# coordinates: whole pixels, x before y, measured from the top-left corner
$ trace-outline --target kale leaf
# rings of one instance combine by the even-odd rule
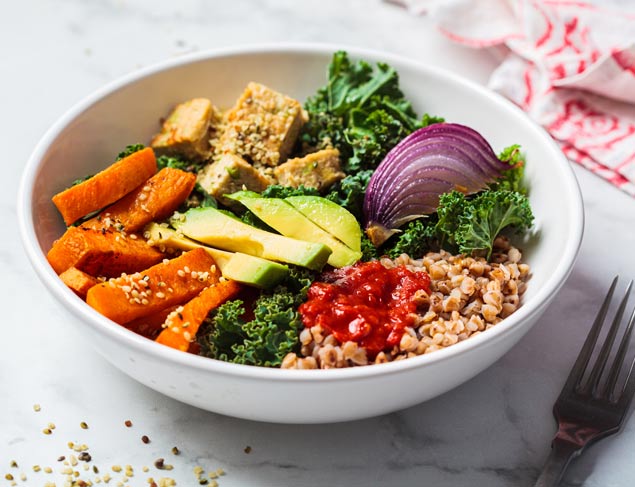
[[[522,194],[527,194],[527,189],[524,184],[524,175],[525,159],[518,143],[504,149],[498,156],[500,160],[509,164],[511,169],[505,170],[502,177],[489,186],[491,190],[505,190],[518,192]]]
[[[212,312],[205,321],[196,337],[201,347],[201,355],[235,363],[272,367],[279,366],[287,353],[297,351],[299,347],[299,334],[303,327],[301,316],[297,310],[298,306],[305,301],[307,291],[315,276],[312,271],[291,266],[289,276],[271,291],[262,291],[253,304],[253,319],[245,319],[245,303],[241,300],[232,300],[225,303]]]
[[[116,161],[118,161],[128,156],[145,148],[145,144],[138,143],[136,144],[127,145],[124,150],[120,152],[117,156]]]
[[[317,149],[333,146],[339,150],[343,161],[342,168],[347,173],[376,168],[388,151],[402,139],[416,129],[441,120],[435,117],[425,116],[419,120],[410,103],[405,98],[399,87],[399,78],[395,69],[383,63],[378,63],[375,68],[365,61],[352,62],[345,51],[338,51],[334,55],[328,71],[328,83],[304,104],[309,116],[309,120],[303,129],[302,138],[304,144]]]
[[[302,186],[296,187],[277,185],[270,185],[262,191],[261,196],[267,198],[285,198],[293,196],[319,196],[319,191],[314,188]]]
[[[207,162],[201,161],[194,161],[183,158],[178,157],[170,156],[164,154],[157,157],[157,166],[159,170],[167,167],[181,170],[194,173],[197,173],[202,170],[206,163]]]
[[[439,218],[436,229],[441,238],[446,242],[457,247],[460,253],[469,254],[476,251],[484,251],[488,259],[491,254],[495,238],[507,227],[511,227],[518,232],[528,230],[532,225],[534,217],[530,207],[528,198],[520,193],[503,189],[497,190],[486,190],[470,198],[461,193],[456,191],[442,195],[438,212]]]
[[[436,226],[437,218],[433,215],[428,218],[421,218],[408,222],[401,232],[391,237],[383,247],[383,254],[395,259],[404,253],[414,258],[420,258],[433,247],[437,235]]]
[[[363,221],[363,205],[365,192],[373,172],[372,170],[363,170],[351,175],[347,176],[333,185],[328,193],[323,197],[341,206],[346,209],[356,217],[358,221]]]

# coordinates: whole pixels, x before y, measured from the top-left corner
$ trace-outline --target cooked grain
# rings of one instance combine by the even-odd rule
[[[389,350],[380,352],[370,362],[364,348],[351,341],[340,344],[336,338],[320,326],[314,326],[300,333],[301,348],[299,356],[291,352],[284,358],[281,367],[303,369],[326,368],[337,368],[382,363],[404,359],[436,351],[477,335],[497,324],[517,310],[530,275],[530,266],[521,262],[522,256],[521,251],[512,246],[506,237],[498,237],[495,242],[495,250],[489,262],[484,259],[454,255],[444,251],[428,253],[420,259],[413,259],[404,254],[395,259],[383,258],[379,261],[387,268],[403,265],[414,271],[425,271],[431,276],[430,295],[424,292],[418,294],[416,298],[422,312],[414,317],[414,326],[405,328],[404,333],[398,345]]]

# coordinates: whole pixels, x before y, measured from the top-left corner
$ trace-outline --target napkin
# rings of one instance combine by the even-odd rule
[[[626,11],[625,6],[600,4],[574,0],[389,0],[407,7],[412,13],[428,15],[444,35],[459,43],[476,48],[497,48],[503,52],[502,61],[489,80],[489,87],[502,94],[517,104],[552,135],[569,159],[587,168],[629,194],[635,197],[635,10]]]

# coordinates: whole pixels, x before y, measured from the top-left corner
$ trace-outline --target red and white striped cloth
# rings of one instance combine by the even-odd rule
[[[569,159],[582,165],[631,195],[635,197],[635,10],[626,11],[617,5],[608,6],[573,0],[390,0],[408,7],[412,13],[429,15],[444,35],[459,43],[476,48],[503,46],[504,58],[489,80],[489,86],[518,104],[556,139]]]

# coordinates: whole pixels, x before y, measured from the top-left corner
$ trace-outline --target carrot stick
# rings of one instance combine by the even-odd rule
[[[93,287],[88,291],[86,302],[103,315],[120,324],[124,324],[141,317],[150,315],[170,306],[186,303],[206,287],[217,282],[220,277],[220,272],[217,268],[212,257],[201,248],[187,252],[176,258],[164,261],[143,271],[130,275],[124,275]]]
[[[152,221],[161,220],[171,215],[188,196],[194,187],[196,180],[195,174],[172,168],[164,168],[145,182],[111,206],[102,211],[99,215],[83,223],[81,227],[94,229],[113,228],[129,233],[136,232]]]
[[[197,296],[170,314],[163,325],[163,329],[157,338],[157,342],[182,351],[187,351],[194,340],[200,326],[211,310],[217,307],[233,296],[237,294],[241,287],[236,281],[225,280],[206,288]]]
[[[148,339],[155,340],[162,330],[162,326],[169,314],[179,307],[179,305],[173,305],[146,316],[144,316],[127,323],[124,326],[128,329]]]
[[[74,267],[71,267],[63,272],[59,276],[63,282],[81,298],[85,300],[88,289],[100,283],[98,279]]]
[[[150,246],[143,240],[126,237],[118,232],[108,231],[101,231],[70,226],[61,238],[57,240],[47,254],[47,259],[55,271],[59,274],[73,267],[93,276],[115,277],[120,275],[124,272],[129,273],[145,269],[159,262],[164,258],[164,254],[155,248]]]
[[[146,148],[130,155],[116,162],[107,168],[83,182],[67,189],[55,195],[52,199],[68,226],[80,218],[90,213],[101,209],[118,200],[137,187],[157,172],[155,155],[151,148]]]

